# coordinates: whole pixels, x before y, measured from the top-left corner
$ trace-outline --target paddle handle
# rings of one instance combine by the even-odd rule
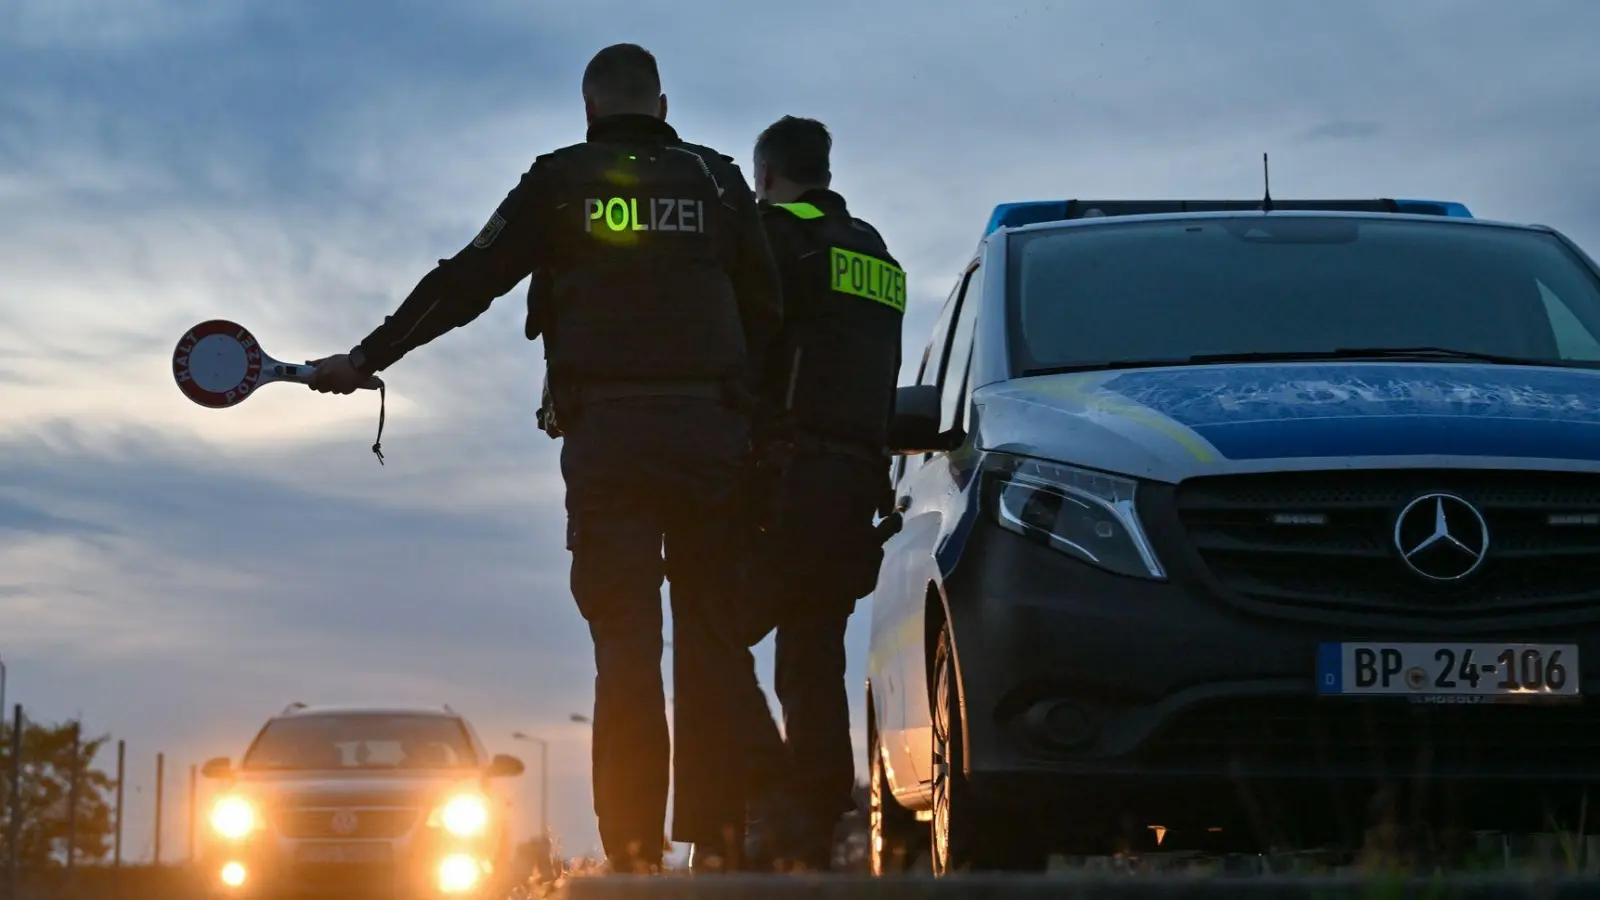
[[[275,380],[308,384],[315,369],[313,365],[295,365],[278,362],[273,362],[269,370]],[[373,374],[359,389],[378,390],[383,388],[384,383],[379,376]]]

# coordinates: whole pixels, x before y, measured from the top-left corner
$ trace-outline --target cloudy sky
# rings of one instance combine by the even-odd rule
[[[227,412],[193,407],[172,385],[169,353],[188,325],[215,316],[245,322],[276,357],[298,360],[348,348],[378,323],[436,261],[465,245],[535,155],[583,137],[580,70],[600,45],[636,40],[658,53],[676,127],[748,163],[753,136],[783,113],[820,117],[834,129],[836,185],[882,231],[911,274],[910,360],[995,202],[1066,197],[1244,197],[1260,194],[1260,152],[1271,152],[1275,196],[1424,197],[1464,201],[1480,216],[1551,224],[1600,251],[1600,5],[1591,0],[1262,0],[746,2],[311,0],[0,0],[0,655],[11,669],[11,696],[45,719],[75,715],[130,742],[130,854],[145,853],[155,752],[167,752],[171,809],[182,809],[182,767],[215,754],[238,755],[262,718],[291,700],[447,702],[470,714],[493,749],[538,755],[507,737],[517,728],[550,740],[553,825],[573,851],[596,845],[587,774],[587,728],[568,719],[592,703],[588,634],[568,595],[557,446],[532,427],[542,355],[521,338],[520,293],[392,369],[386,468],[369,454],[377,397],[326,397],[280,385]],[[868,630],[860,614],[851,633],[855,702]],[[166,842],[181,853],[183,826],[171,823]]]

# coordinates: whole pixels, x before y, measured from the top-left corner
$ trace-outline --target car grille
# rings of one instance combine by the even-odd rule
[[[322,864],[295,864],[286,868],[278,879],[286,889],[281,893],[298,898],[327,898],[331,900],[352,900],[356,898],[369,898],[391,900],[406,886],[395,866],[388,864],[359,863],[334,865]]]
[[[280,809],[275,813],[274,823],[280,835],[292,839],[390,839],[402,836],[409,832],[416,822],[419,812],[413,808],[362,808],[331,807]],[[349,823],[344,831],[336,827],[335,820],[346,812],[353,816],[353,822],[348,818],[339,824]]]
[[[1180,484],[1176,493],[1177,512],[1192,545],[1214,576],[1238,597],[1271,604],[1460,617],[1464,615],[1570,607],[1600,601],[1600,476],[1566,473],[1411,470],[1284,473],[1196,478]],[[1451,493],[1470,501],[1484,517],[1491,538],[1482,565],[1469,576],[1447,584],[1431,582],[1406,568],[1394,544],[1396,517],[1410,500],[1431,492]]]
[[[1492,774],[1495,768],[1600,771],[1600,709],[1572,702],[1537,705],[1479,704],[1415,704],[1387,698],[1373,701],[1300,697],[1229,701],[1199,706],[1172,717],[1146,745],[1142,754],[1148,762],[1182,766],[1294,766],[1312,773],[1320,771],[1397,776],[1450,772]]]

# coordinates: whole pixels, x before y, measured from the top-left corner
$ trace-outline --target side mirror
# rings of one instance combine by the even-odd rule
[[[232,773],[231,763],[228,757],[216,757],[205,762],[199,771],[202,776],[209,779],[219,779],[229,777]]]
[[[493,758],[486,774],[490,777],[514,777],[522,775],[525,770],[524,763],[517,757],[504,754],[497,754]]]
[[[894,415],[889,425],[888,444],[890,452],[896,455],[909,455],[950,450],[959,444],[959,431],[943,433],[939,431],[942,401],[939,389],[931,384],[897,387]]]

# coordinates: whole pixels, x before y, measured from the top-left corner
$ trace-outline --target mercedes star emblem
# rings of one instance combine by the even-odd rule
[[[1434,492],[1422,495],[1409,502],[1398,514],[1394,528],[1394,542],[1402,560],[1411,571],[1431,581],[1452,582],[1466,578],[1480,567],[1487,555],[1490,535],[1487,523],[1478,509],[1468,501],[1454,494]]]
[[[349,809],[337,811],[332,817],[330,824],[332,829],[336,834],[347,835],[355,831],[358,824],[357,814]]]

